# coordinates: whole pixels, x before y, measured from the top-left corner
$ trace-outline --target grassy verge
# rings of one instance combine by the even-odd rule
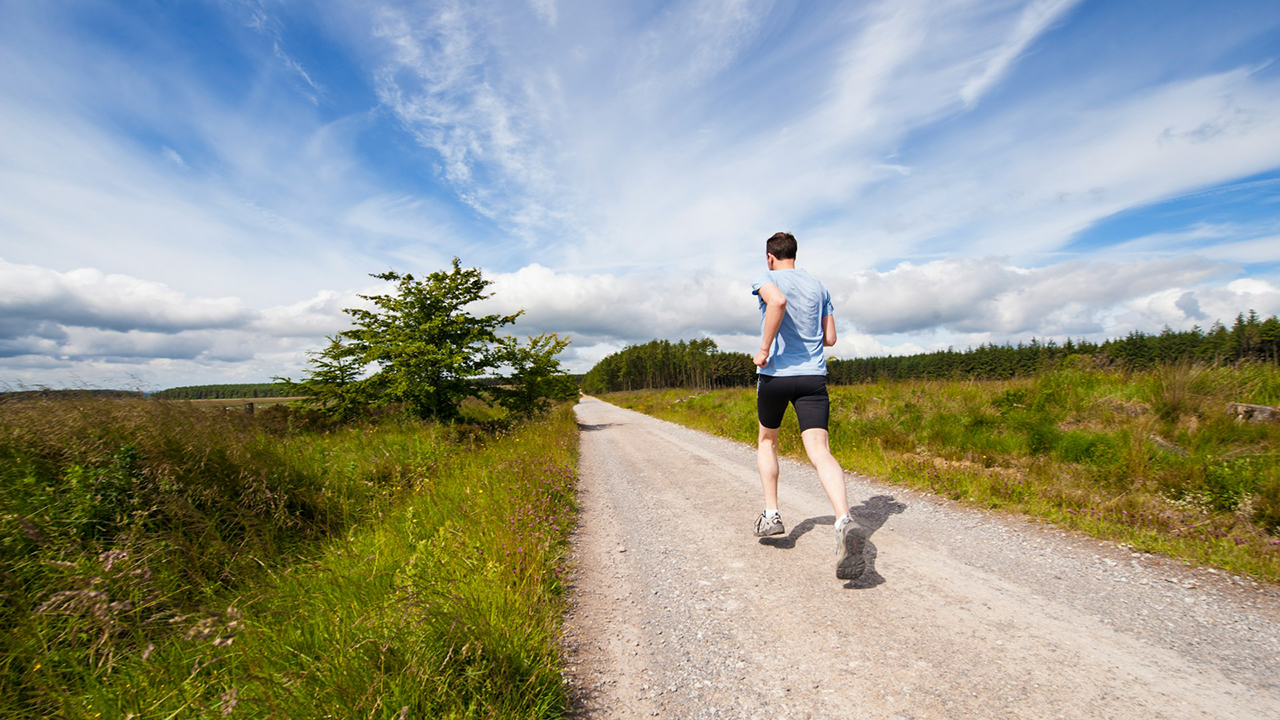
[[[319,432],[283,430],[262,419],[175,403],[105,401],[88,404],[0,405],[0,479],[6,488],[0,509],[0,580],[3,591],[0,715],[10,717],[129,718],[238,717],[314,718],[327,717],[540,718],[563,716],[567,704],[555,642],[561,607],[560,565],[573,515],[572,493],[576,468],[576,429],[570,409],[502,431],[391,422]]]
[[[1273,582],[1280,580],[1280,423],[1240,424],[1225,410],[1229,402],[1280,404],[1280,369],[1263,366],[1220,368],[1182,365],[1134,375],[1101,372],[1068,365],[1031,379],[1012,381],[903,381],[832,388],[832,448],[845,468],[982,507],[1020,512],[1151,552],[1157,552]],[[694,394],[681,390],[610,394],[608,400],[643,412],[752,444],[757,436],[753,389]],[[798,459],[804,456],[793,420],[787,421],[780,436],[780,451]]]

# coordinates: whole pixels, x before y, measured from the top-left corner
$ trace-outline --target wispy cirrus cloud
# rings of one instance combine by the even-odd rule
[[[460,198],[478,212],[513,229],[546,227],[551,209],[544,203],[555,183],[543,157],[542,134],[536,126],[540,118],[528,111],[527,102],[532,92],[550,89],[545,83],[537,89],[492,69],[493,48],[484,40],[493,30],[495,19],[480,8],[455,1],[424,9],[384,7],[377,12],[373,33],[391,47],[389,63],[377,74],[377,95],[422,145],[438,153],[442,172]]]
[[[899,248],[899,256],[958,253],[1015,254],[1025,262],[1046,261],[1080,232],[1111,215],[1275,168],[1280,162],[1280,84],[1251,70],[1240,70],[1158,85],[1134,96],[1091,105],[1059,92],[1043,101],[1058,104],[1060,112],[1049,116],[1032,106],[1008,111],[977,123],[926,158],[903,158],[913,166],[910,179],[893,178],[875,189],[868,199],[875,203],[861,222],[842,222],[844,230],[869,235],[871,244]]]
[[[1037,0],[1023,7],[1013,32],[993,51],[981,66],[981,71],[964,84],[960,91],[960,95],[966,107],[971,107],[977,103],[981,96],[997,84],[1011,69],[1018,58],[1037,38],[1078,4],[1081,0]]]

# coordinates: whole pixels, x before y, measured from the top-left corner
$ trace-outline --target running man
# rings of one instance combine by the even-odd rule
[[[830,293],[824,285],[806,271],[796,268],[797,241],[792,234],[779,232],[769,238],[766,244],[767,271],[752,279],[752,292],[757,295],[762,316],[761,346],[752,361],[758,368],[757,407],[759,426],[757,459],[766,507],[755,523],[755,534],[760,537],[783,534],[785,530],[778,510],[779,466],[777,452],[777,438],[788,404],[795,408],[805,450],[832,505],[836,519],[837,551],[836,578],[848,580],[860,577],[865,567],[863,552],[865,532],[850,515],[842,469],[830,451],[828,431],[829,406],[824,348],[834,345],[837,339]]]

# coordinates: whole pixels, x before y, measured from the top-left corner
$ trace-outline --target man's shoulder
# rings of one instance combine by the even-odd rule
[[[751,284],[753,292],[757,291],[766,284],[777,284],[777,280],[773,275],[773,271],[763,271],[752,278]]]
[[[826,285],[818,278],[806,270],[797,268],[798,272],[802,273],[807,282],[822,289],[823,291],[827,291]]]

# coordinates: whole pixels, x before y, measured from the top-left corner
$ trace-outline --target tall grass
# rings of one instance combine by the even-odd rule
[[[569,411],[501,431],[391,421],[324,432],[275,429],[262,418],[152,401],[0,404],[0,482],[4,483],[0,536],[4,645],[0,663],[0,716],[85,718],[254,717],[560,717],[566,706],[554,636],[562,609],[559,565],[571,522],[577,432]]]
[[[1007,381],[906,381],[832,387],[831,439],[834,452],[846,468],[984,507],[1018,511],[1121,542],[1273,581],[1280,580],[1280,424],[1240,424],[1225,411],[1229,402],[1280,403],[1280,370],[1272,366],[1212,367],[1181,363],[1143,374],[1103,372],[1068,363],[1030,379]],[[608,399],[642,411],[753,444],[757,429],[752,390],[727,390],[690,396],[688,391],[613,394]],[[791,456],[804,457],[793,420],[784,424],[779,449]]]

